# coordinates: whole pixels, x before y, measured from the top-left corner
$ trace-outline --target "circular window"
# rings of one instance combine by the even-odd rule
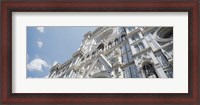
[[[154,34],[155,39],[159,42],[168,42],[173,40],[173,27],[166,27],[162,28],[159,28]]]

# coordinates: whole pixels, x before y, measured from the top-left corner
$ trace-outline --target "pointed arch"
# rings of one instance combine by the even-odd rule
[[[98,51],[103,51],[104,49],[104,44],[102,42],[97,48]]]
[[[158,78],[158,75],[156,73],[155,68],[153,64],[154,63],[148,62],[150,61],[145,61],[144,63],[143,61],[142,68],[144,71],[144,75],[145,73],[146,78]]]

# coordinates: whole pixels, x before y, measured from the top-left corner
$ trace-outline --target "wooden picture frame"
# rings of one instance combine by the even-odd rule
[[[2,104],[13,104],[11,103],[20,104],[29,104],[27,103],[40,104],[48,103],[55,104],[118,104],[134,104],[141,105],[145,104],[152,105],[170,104],[174,105],[176,104],[185,105],[191,104],[198,105],[200,96],[200,88],[199,86],[200,82],[199,75],[200,71],[199,66],[199,29],[199,0],[142,0],[141,1],[137,0],[98,0],[93,1],[91,0],[77,1],[79,0],[60,0],[56,1],[48,0],[38,0],[34,1],[32,0],[28,1],[24,0],[6,0],[1,2],[2,6],[1,8],[2,10],[1,22],[2,20],[1,28],[1,36],[0,40],[1,44],[1,69],[0,74],[1,90],[1,98]],[[12,93],[12,29],[12,12],[85,12],[83,11],[92,12],[189,12],[189,27],[188,25],[189,33],[189,44],[189,69],[188,67],[189,75],[189,83],[188,85],[189,89],[189,93],[162,93],[164,94],[155,93],[149,94],[151,93],[129,93],[131,94],[123,93],[84,93],[43,93]]]

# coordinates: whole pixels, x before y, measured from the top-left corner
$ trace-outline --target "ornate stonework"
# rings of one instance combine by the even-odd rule
[[[73,55],[71,59],[62,64],[57,64],[50,69],[49,78],[173,78],[173,27],[99,27],[92,32],[90,31],[84,35],[84,38],[79,49]]]

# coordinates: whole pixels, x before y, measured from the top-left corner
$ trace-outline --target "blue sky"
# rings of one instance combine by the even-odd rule
[[[93,31],[96,27],[78,27],[58,26],[37,26],[39,27],[33,26],[28,26],[27,29],[27,78],[43,78],[47,76],[51,67],[55,64],[58,63],[63,63],[69,59],[70,59],[73,53],[78,50],[82,41],[83,37],[83,35],[89,31]]]

